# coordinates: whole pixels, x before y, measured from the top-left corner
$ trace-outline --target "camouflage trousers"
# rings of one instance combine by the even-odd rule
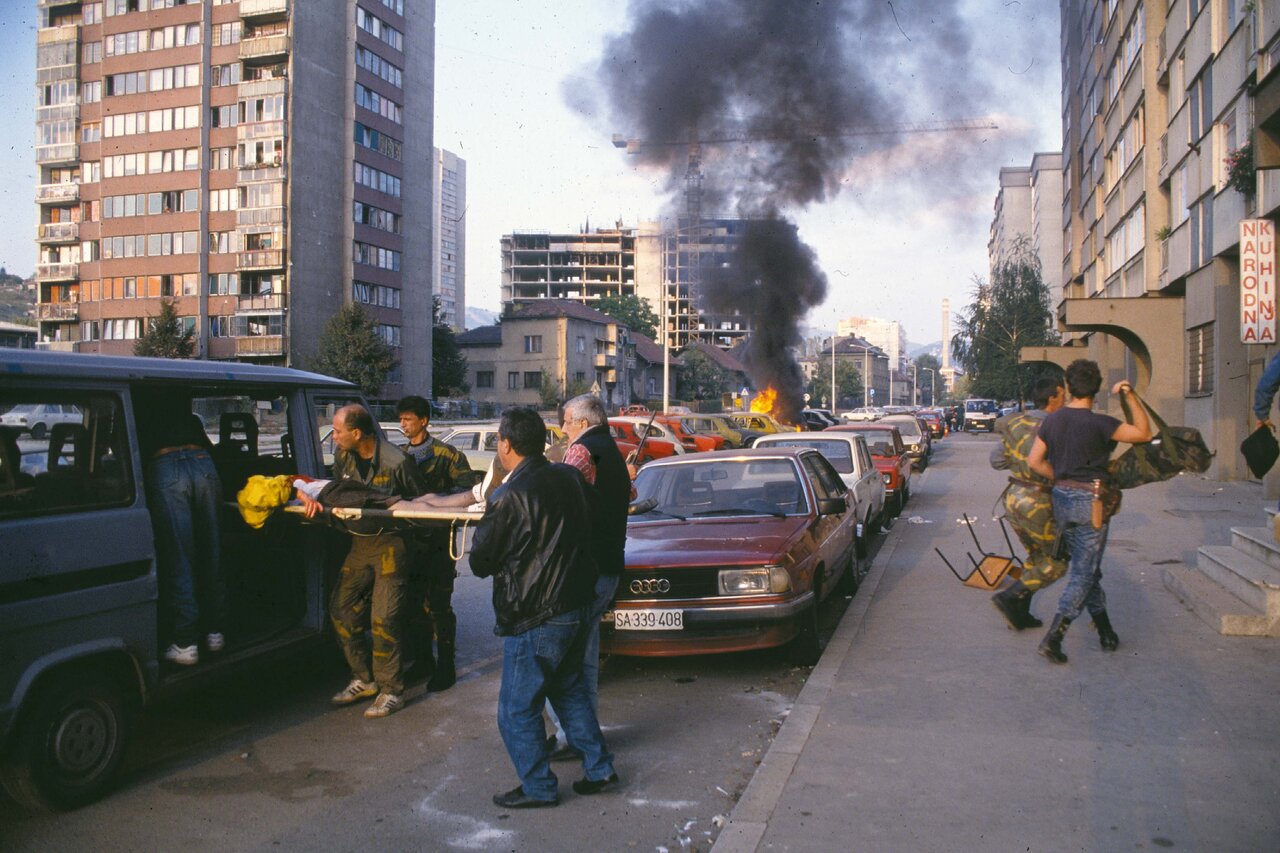
[[[413,603],[406,615],[410,627],[408,631],[417,637],[422,646],[429,649],[433,639],[438,644],[454,645],[457,620],[451,601],[457,574],[454,561],[449,554],[449,531],[432,531],[425,535],[420,534],[412,543],[409,600]],[[421,612],[415,605],[422,601]]]
[[[406,594],[408,579],[407,547],[402,535],[381,534],[374,536],[354,536],[330,601],[330,618],[337,634],[339,644],[354,677],[367,682],[375,680],[382,691],[398,695],[403,692],[401,610]]]
[[[1021,581],[1029,590],[1036,591],[1053,583],[1066,574],[1068,563],[1053,556],[1058,540],[1058,530],[1054,519],[1051,492],[1011,482],[1004,496],[1006,517],[1027,552],[1027,558]]]

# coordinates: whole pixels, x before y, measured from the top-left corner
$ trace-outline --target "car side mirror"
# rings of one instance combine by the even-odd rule
[[[842,514],[847,511],[848,505],[845,496],[830,498],[820,498],[818,501],[818,515],[824,515]]]

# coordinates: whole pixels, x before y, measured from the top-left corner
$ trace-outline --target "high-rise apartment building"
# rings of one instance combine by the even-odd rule
[[[633,228],[617,223],[615,227],[568,233],[518,231],[502,237],[502,300],[504,305],[515,300],[542,298],[574,299],[588,305],[604,295],[634,295],[647,300],[654,313],[662,319],[670,345],[679,349],[698,340],[727,350],[743,340],[751,330],[747,318],[733,311],[716,313],[700,299],[699,271],[727,264],[740,236],[741,220],[703,220],[695,230],[683,222],[667,229],[652,221]]]
[[[1029,167],[1003,168],[999,172],[1000,188],[996,197],[988,247],[990,269],[1005,261],[1020,238],[1024,238],[1040,263],[1042,279],[1048,291],[1051,305],[1056,307],[1061,300],[1062,286],[1062,156],[1060,152],[1039,152],[1034,155]]]
[[[1063,289],[1060,319],[1063,330],[1082,336],[1073,346],[1042,354],[1062,364],[1078,355],[1099,361],[1109,382],[1122,377],[1136,379],[1140,392],[1167,421],[1198,427],[1217,453],[1211,474],[1225,478],[1245,476],[1238,445],[1250,430],[1251,395],[1258,375],[1274,347],[1241,343],[1240,220],[1280,215],[1280,3],[1233,0],[1061,0],[1063,155]]]
[[[860,317],[856,316],[837,321],[837,333],[841,336],[857,336],[868,342],[871,346],[879,348],[888,356],[891,369],[896,370],[900,369],[906,356],[907,341],[905,330],[899,321],[870,317]]]
[[[441,323],[460,331],[465,325],[466,294],[465,281],[466,223],[466,161],[451,152],[438,148],[433,150],[434,168],[433,175],[434,221],[433,234],[435,239],[434,258],[433,295],[441,301]]]
[[[86,352],[128,353],[164,298],[173,298],[203,357],[308,366],[327,321],[343,304],[362,303],[400,360],[384,395],[429,391],[432,263],[434,0],[74,0],[38,0],[38,31],[39,303],[41,346]]]

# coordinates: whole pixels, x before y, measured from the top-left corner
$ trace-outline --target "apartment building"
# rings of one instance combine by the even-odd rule
[[[837,322],[837,332],[839,336],[856,336],[885,353],[889,359],[889,363],[895,371],[900,369],[906,357],[907,341],[905,330],[899,321],[872,317],[853,316]]]
[[[990,270],[1006,261],[1019,238],[1025,238],[1040,264],[1042,279],[1048,291],[1051,305],[1056,306],[1062,299],[1062,197],[1063,189],[1061,152],[1037,152],[1028,167],[1007,167],[1000,170],[999,179],[1000,188],[996,197],[988,247]]]
[[[466,213],[466,161],[451,152],[436,148],[433,152],[434,165],[433,178],[433,235],[435,242],[433,253],[435,273],[433,277],[433,295],[441,301],[441,323],[461,332],[465,326],[466,295],[465,291]]]
[[[612,228],[584,229],[578,232],[521,231],[502,236],[502,304],[515,300],[543,298],[571,299],[588,305],[603,295],[634,295],[646,300],[662,321],[670,347],[681,349],[693,341],[702,341],[727,350],[745,339],[751,329],[747,318],[736,312],[715,313],[700,298],[699,277],[701,269],[727,264],[739,238],[742,220],[705,219],[696,228],[684,221],[668,227],[650,221],[631,228],[618,223]]]
[[[39,0],[38,68],[39,346],[85,352],[128,353],[164,297],[174,299],[185,323],[197,332],[200,357],[308,366],[327,321],[343,304],[362,303],[400,359],[384,396],[430,389],[431,340],[434,0]]]
[[[609,317],[573,299],[537,298],[505,303],[499,323],[467,331],[456,339],[467,360],[471,396],[480,403],[542,407],[551,397],[561,401],[585,392],[596,393],[609,409],[632,402],[632,372],[637,364],[627,329]]]
[[[1235,0],[1062,0],[1063,218],[1063,298],[1058,311],[1060,328],[1079,337],[1072,345],[1023,355],[1064,364],[1078,355],[1099,360],[1109,381],[1129,376],[1166,421],[1197,427],[1217,454],[1211,474],[1227,480],[1247,476],[1237,447],[1251,429],[1252,391],[1263,366],[1276,347],[1241,343],[1240,221],[1276,217],[1280,210],[1280,3]]]

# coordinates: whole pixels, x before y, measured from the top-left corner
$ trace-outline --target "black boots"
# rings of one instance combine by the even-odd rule
[[[1055,615],[1048,632],[1039,645],[1038,651],[1052,662],[1058,664],[1066,664],[1069,657],[1061,650],[1061,645],[1071,621],[1059,615]]]
[[[455,645],[452,639],[446,641],[443,637],[438,640],[437,648],[438,654],[435,667],[427,684],[428,692],[440,692],[453,686],[456,682],[455,659]]]
[[[1106,651],[1115,651],[1118,647],[1119,639],[1112,626],[1106,611],[1100,611],[1091,615],[1099,637],[1101,648]]]
[[[1026,587],[1020,582],[1016,582],[1009,587],[995,594],[991,598],[992,603],[1002,614],[1012,629],[1019,630],[1041,627],[1043,623],[1030,614],[1030,601],[1034,592]]]

